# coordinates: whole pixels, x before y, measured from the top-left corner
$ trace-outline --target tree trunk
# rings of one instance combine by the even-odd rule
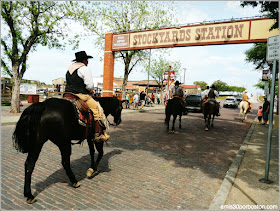
[[[21,79],[19,75],[14,73],[16,72],[14,71],[13,79],[14,81],[12,89],[12,93],[11,108],[10,113],[20,113],[20,83]],[[13,68],[14,70],[14,67]]]
[[[122,87],[122,100],[125,100],[126,89],[128,78],[128,72],[129,71],[125,70],[123,82]]]

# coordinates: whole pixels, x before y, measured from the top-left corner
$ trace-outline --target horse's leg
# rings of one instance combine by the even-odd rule
[[[205,130],[208,131],[208,115],[206,114],[204,114],[205,126]]]
[[[40,151],[33,152],[29,152],[25,163],[25,174],[24,191],[24,196],[27,197],[27,203],[31,204],[35,202],[36,202],[36,200],[34,196],[32,195],[31,190],[31,179],[32,173],[34,169],[35,165],[40,153],[41,149],[38,150]]]
[[[179,115],[179,128],[182,129],[181,123],[181,119],[182,115]]]
[[[87,178],[89,178],[93,177],[95,171],[97,171],[96,165],[94,159],[95,153],[94,144],[92,140],[93,139],[87,139],[88,144],[91,158],[91,165],[89,169],[88,169],[86,174],[87,176]]]
[[[80,187],[80,183],[76,180],[74,173],[72,171],[70,164],[71,147],[70,140],[69,142],[65,142],[60,146],[59,147],[61,153],[62,159],[62,164],[70,181],[71,182],[73,187],[76,188]]]
[[[169,132],[169,125],[170,119],[170,115],[167,114],[166,116],[165,123],[167,126],[167,132]]]
[[[172,129],[173,134],[175,131],[175,123],[177,115],[173,114],[173,118]]]
[[[95,142],[95,146],[97,151],[98,151],[98,154],[97,159],[95,163],[95,167],[94,170],[98,172],[98,167],[99,163],[102,158],[104,154],[104,152],[103,148],[104,142],[102,141],[100,142]]]
[[[211,123],[211,127],[214,127],[214,123],[213,125],[215,115],[213,115]]]

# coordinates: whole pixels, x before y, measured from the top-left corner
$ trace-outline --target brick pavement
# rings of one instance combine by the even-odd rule
[[[165,132],[164,119],[164,110],[140,113],[128,113],[124,115],[122,124],[116,128],[112,127],[110,131],[111,139],[109,145],[104,147],[104,156],[100,163],[101,173],[92,179],[87,179],[85,174],[90,163],[90,159],[86,142],[81,146],[74,146],[71,158],[71,165],[77,178],[81,184],[81,188],[75,189],[69,186],[69,181],[60,162],[60,154],[58,148],[48,141],[43,148],[32,176],[32,191],[37,197],[37,202],[31,206],[27,204],[23,195],[24,165],[26,155],[16,152],[12,145],[11,135],[15,125],[6,125],[1,144],[2,152],[2,209],[32,210],[57,209],[84,209],[119,209],[208,209],[210,204],[238,150],[252,121],[250,117],[247,123],[241,123],[233,116],[228,120],[222,118],[215,120],[215,128],[205,135],[198,139],[200,133],[205,134],[203,120],[200,114],[191,114],[184,116],[182,122],[184,129],[172,135]]]

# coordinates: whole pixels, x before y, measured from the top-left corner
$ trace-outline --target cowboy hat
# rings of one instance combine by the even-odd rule
[[[249,91],[247,90],[243,91],[246,93]]]
[[[82,59],[86,59],[93,58],[92,56],[87,55],[85,51],[78,51],[80,52],[76,52],[75,55],[76,59],[72,60],[73,61],[82,61]]]
[[[216,88],[215,85],[211,85],[213,86],[209,87],[215,89]]]
[[[175,85],[177,85],[181,84],[178,80],[177,82],[176,80]]]

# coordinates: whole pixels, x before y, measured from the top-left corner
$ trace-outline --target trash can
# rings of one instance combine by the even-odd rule
[[[28,102],[29,103],[34,103],[39,102],[39,95],[28,95],[28,100],[27,98]]]

